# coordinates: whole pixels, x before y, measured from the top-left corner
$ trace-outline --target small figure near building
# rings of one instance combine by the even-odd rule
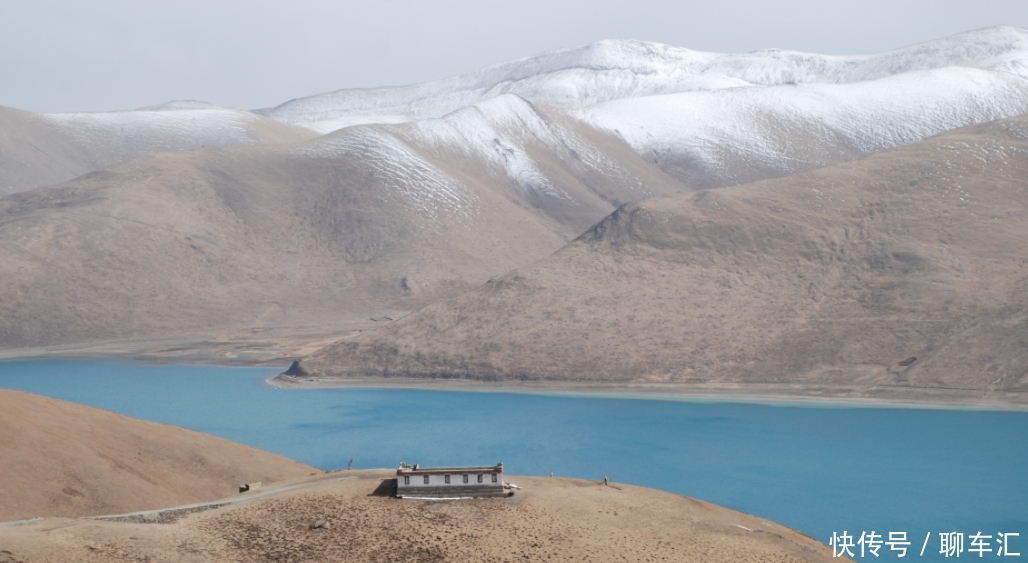
[[[509,496],[504,487],[502,462],[492,466],[450,467],[422,467],[418,464],[411,466],[402,461],[397,471],[397,498],[473,498]]]

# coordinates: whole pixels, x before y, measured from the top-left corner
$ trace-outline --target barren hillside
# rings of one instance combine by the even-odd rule
[[[258,481],[269,482],[309,476],[319,470],[273,454],[186,429],[139,420],[102,410],[13,390],[0,390],[0,521],[45,516],[76,516],[119,513],[218,499],[235,495],[239,484]]]
[[[736,187],[681,194],[625,205],[552,257],[493,279],[467,295],[431,306],[390,325],[328,347],[301,361],[299,373],[314,377],[392,377],[652,383],[671,385],[714,384],[738,388],[767,386],[813,394],[891,396],[918,390],[1023,402],[1028,394],[1028,117],[1023,116],[949,132],[920,143],[787,178]]]
[[[14,527],[0,527],[0,561],[26,563],[41,561],[87,562],[274,561],[288,562],[317,561],[379,562],[384,561],[478,561],[487,562],[532,561],[604,562],[613,561],[720,561],[725,563],[751,561],[835,561],[830,548],[805,535],[762,519],[689,498],[650,489],[557,478],[513,478],[524,488],[511,498],[440,502],[388,498],[374,493],[386,472],[353,472],[358,478],[192,515],[171,524],[146,524],[50,520]],[[310,523],[327,519],[328,529],[310,529]]]
[[[682,186],[636,155],[624,142],[566,117],[508,95],[440,119],[410,124],[354,127],[304,143],[152,155],[81,177],[72,182],[0,198],[0,347],[19,347],[125,338],[169,337],[238,328],[311,327],[327,332],[356,319],[391,317],[472,288],[501,273],[551,254],[624,202],[682,190]]]

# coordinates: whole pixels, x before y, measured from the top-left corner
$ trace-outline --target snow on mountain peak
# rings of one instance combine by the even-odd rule
[[[374,122],[396,122],[406,118],[439,117],[504,93],[515,94],[531,102],[566,108],[584,108],[612,100],[681,92],[718,90],[738,87],[812,83],[847,83],[874,80],[903,73],[955,66],[974,67],[1023,74],[1023,62],[1028,60],[1028,30],[999,26],[966,32],[873,55],[837,56],[773,49],[737,54],[710,53],[638,40],[605,40],[581,47],[553,51],[488,67],[471,73],[435,81],[400,87],[343,90],[289,101],[277,107],[258,111],[279,120],[326,132],[334,126]]]
[[[208,102],[196,100],[173,100],[162,104],[138,108],[138,111],[165,111],[188,110],[211,109],[228,109]]]

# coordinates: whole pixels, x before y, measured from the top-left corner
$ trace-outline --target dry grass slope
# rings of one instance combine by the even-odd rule
[[[567,561],[601,563],[611,561],[659,562],[664,561],[778,562],[833,561],[830,549],[805,535],[758,518],[669,493],[629,486],[617,489],[583,481],[554,478],[517,478],[524,490],[513,498],[449,502],[426,502],[370,496],[380,479],[366,477],[189,516],[173,524],[140,524],[45,522],[16,528],[0,528],[0,543],[12,559],[24,563],[52,560],[72,562],[199,562],[203,561],[295,563],[321,561],[384,562],[390,561],[459,562]],[[309,529],[310,522],[327,518],[330,529]]]
[[[1028,403],[1028,118],[1024,116],[948,132],[920,143],[794,176],[736,187],[675,195],[625,205],[550,258],[494,279],[469,294],[428,307],[397,322],[328,347],[301,361],[301,368],[313,376],[443,378],[599,382],[646,382],[669,385],[777,386],[814,394],[896,397],[920,391]],[[898,363],[916,356],[911,366]]]
[[[319,470],[273,454],[186,429],[138,420],[106,411],[17,391],[0,389],[0,521],[45,516],[76,516],[121,513],[219,499],[236,494],[239,483],[279,481],[309,476]]]

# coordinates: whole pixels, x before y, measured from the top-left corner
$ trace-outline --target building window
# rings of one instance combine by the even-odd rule
[[[463,483],[468,483],[469,481],[469,476],[466,474],[464,474],[463,477]]]
[[[495,483],[497,482],[497,474],[492,474],[491,477],[492,482]]]
[[[429,475],[424,475],[424,484],[429,484]]]
[[[445,483],[448,484],[450,483],[450,475],[445,475],[444,478]]]
[[[404,483],[405,485],[409,485],[410,483],[410,476],[404,476]]]
[[[483,476],[482,474],[478,474],[477,477],[477,481],[478,483],[482,483],[483,481]]]

